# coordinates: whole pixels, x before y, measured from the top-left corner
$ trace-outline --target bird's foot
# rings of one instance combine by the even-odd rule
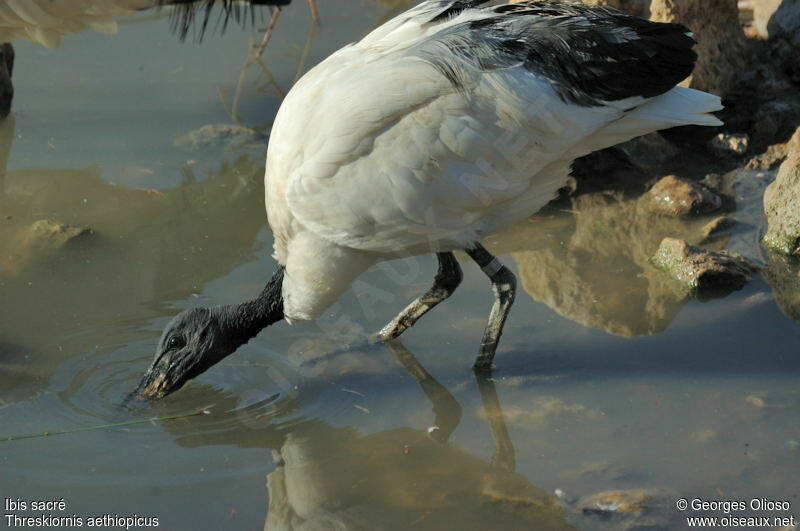
[[[480,375],[487,376],[491,376],[494,366],[490,361],[488,364],[476,362],[473,366],[473,371]]]
[[[319,12],[316,0],[308,0],[309,7],[311,12],[312,19],[315,24],[319,24],[320,20]]]
[[[473,370],[477,373],[483,375],[490,375],[494,367],[493,363],[493,359],[496,353],[497,343],[487,343],[482,344],[477,358],[473,366]]]

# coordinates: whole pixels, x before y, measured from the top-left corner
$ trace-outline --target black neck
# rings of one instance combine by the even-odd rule
[[[282,287],[284,272],[284,267],[280,265],[259,296],[252,300],[238,304],[221,306],[215,309],[221,326],[232,345],[233,349],[247,342],[258,334],[264,328],[284,318],[283,308]]]

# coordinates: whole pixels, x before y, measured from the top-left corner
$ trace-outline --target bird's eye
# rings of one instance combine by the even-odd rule
[[[179,336],[171,336],[167,342],[168,349],[175,349],[180,348],[185,345],[183,338]]]

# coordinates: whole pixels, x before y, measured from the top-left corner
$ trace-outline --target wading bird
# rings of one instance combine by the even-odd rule
[[[266,47],[283,6],[288,6],[292,0],[84,0],[78,1],[28,0],[9,2],[0,0],[0,120],[10,113],[13,94],[13,85],[11,79],[15,51],[10,43],[17,39],[25,39],[52,48],[60,46],[62,36],[78,32],[88,28],[108,34],[114,34],[118,31],[117,17],[156,7],[167,7],[171,9],[172,28],[183,40],[195,26],[196,19],[199,15],[203,19],[195,35],[199,40],[204,35],[215,7],[220,7],[220,21],[223,31],[231,19],[242,24],[256,20],[255,8],[267,6],[273,9],[271,18],[255,56],[260,56]],[[319,18],[316,0],[307,0],[314,22]]]
[[[532,215],[549,202],[566,182],[573,159],[650,132],[689,124],[715,126],[722,123],[708,113],[722,108],[718,97],[675,85],[691,73],[696,56],[691,35],[684,26],[650,22],[608,8],[548,0],[500,4],[485,0],[429,0],[389,21],[358,42],[341,49],[306,74],[287,95],[274,122],[268,150],[265,180],[268,220],[273,231],[278,268],[258,298],[240,304],[187,310],[173,319],[160,338],[155,359],[134,394],[140,398],[164,397],[221,360],[273,322],[314,319],[338,298],[359,275],[376,262],[435,251],[440,265],[431,289],[408,306],[378,334],[383,339],[395,338],[455,290],[463,278],[453,250],[463,250],[490,278],[495,298],[474,369],[489,371],[515,292],[515,276],[479,243],[484,235]]]

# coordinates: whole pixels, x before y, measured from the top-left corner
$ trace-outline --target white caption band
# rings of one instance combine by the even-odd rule
[[[482,270],[487,276],[492,277],[504,267],[495,256],[491,262],[481,268]]]

